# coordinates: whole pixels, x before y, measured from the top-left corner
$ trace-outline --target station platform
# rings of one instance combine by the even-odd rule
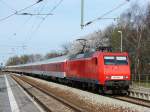
[[[44,112],[42,108],[25,92],[9,75],[10,74],[4,74],[0,75],[0,112]]]

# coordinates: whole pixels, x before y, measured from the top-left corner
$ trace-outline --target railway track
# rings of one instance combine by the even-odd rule
[[[71,103],[71,102],[69,102],[67,100],[62,99],[61,97],[59,97],[49,91],[48,88],[45,87],[43,87],[43,85],[40,84],[40,83],[38,83],[32,80],[30,80],[24,77],[21,77],[21,76],[16,76],[16,75],[11,76],[29,95],[32,96],[43,108],[46,112],[55,112],[55,111],[59,111],[58,108],[60,108],[60,112],[62,112],[62,110],[61,109],[67,108],[65,109],[66,110],[66,112],[86,112],[87,111]],[[46,101],[47,99],[45,99],[45,101],[44,100],[42,101],[38,99],[37,96],[34,93],[33,91],[31,91],[31,89],[36,89],[48,96],[48,97],[50,97],[51,100],[51,102],[56,103],[55,105],[56,107],[53,107],[53,109],[50,107],[51,105],[45,104],[45,102],[48,102]],[[28,87],[26,87],[24,85],[28,85]],[[63,108],[60,108],[62,104]],[[52,101],[53,99],[54,101]],[[29,85],[31,85],[29,86]],[[41,95],[40,96],[41,97]],[[57,103],[59,103],[57,104]],[[65,112],[65,111],[63,110]],[[32,92],[33,92],[33,93]],[[44,98],[43,99],[44,99]],[[54,105],[54,104],[53,104]],[[56,109],[56,110],[55,110]]]
[[[140,99],[127,96],[112,96],[110,97],[118,100],[119,100],[128,102],[134,104],[146,107],[150,108],[150,102],[148,101],[142,100]]]
[[[19,80],[24,82],[27,83],[33,87],[34,87],[46,94],[51,97],[62,103],[64,105],[69,108],[74,112],[82,112],[89,111],[83,107],[79,105],[79,106],[72,104],[69,100],[69,102],[65,100],[60,97],[57,96],[49,91],[48,87],[45,86],[47,85],[41,85],[43,84],[39,82],[41,81],[35,81],[35,78],[34,81],[31,77],[31,79],[23,76],[19,76],[13,75],[12,77],[19,83],[21,82],[17,81]],[[105,97],[109,97],[113,99],[117,99],[118,100],[127,102],[138,105],[145,107],[146,107],[150,108],[150,102],[148,101],[143,100],[130,97],[126,96],[119,96],[113,95],[115,96],[109,96],[105,95]],[[47,112],[47,107],[44,107],[42,103],[43,102],[38,101],[38,98],[37,100],[45,109]],[[27,90],[25,89],[28,93],[28,88]],[[15,79],[19,79],[17,80]]]

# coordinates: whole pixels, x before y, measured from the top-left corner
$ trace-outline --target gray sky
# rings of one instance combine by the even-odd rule
[[[0,62],[6,62],[9,56],[17,55],[37,53],[44,54],[52,50],[60,50],[62,44],[67,43],[65,42],[70,42],[76,39],[98,30],[102,30],[111,23],[117,22],[113,20],[101,20],[97,21],[81,30],[80,27],[80,0],[63,0],[59,6],[53,11],[53,15],[49,15],[43,22],[43,16],[31,16],[15,15],[5,20],[2,19],[15,12],[36,2],[36,0],[0,0]],[[100,16],[114,8],[120,4],[124,3],[126,0],[85,0],[85,16],[84,21],[87,22],[92,20]],[[28,9],[21,12],[20,13],[26,12],[35,14],[39,13],[43,14],[51,12],[52,8],[53,8],[58,4],[60,0],[42,0],[44,1]],[[117,17],[131,5],[137,1],[143,7],[149,0],[131,0],[120,8],[105,16],[106,17]]]

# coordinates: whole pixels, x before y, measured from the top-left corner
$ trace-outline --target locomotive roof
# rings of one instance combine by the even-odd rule
[[[88,58],[92,56],[95,52],[84,52],[86,53],[76,54],[69,56],[69,58],[70,60],[83,58]]]
[[[11,66],[6,66],[9,67],[19,67],[24,66],[37,65],[45,64],[50,63],[60,62],[64,62],[68,57],[67,55],[63,56],[62,56],[49,59],[41,61],[30,63],[17,65]]]

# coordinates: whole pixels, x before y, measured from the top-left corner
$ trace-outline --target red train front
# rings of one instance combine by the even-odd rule
[[[128,54],[126,53],[103,53],[99,55],[99,59],[102,61],[99,61],[100,65],[100,69],[99,70],[100,76],[99,78],[100,84],[104,85],[104,89],[109,90],[107,89],[118,90],[127,90],[129,88],[130,74],[130,68]]]
[[[120,53],[102,52],[96,52],[91,55],[91,57],[89,54],[89,57],[81,56],[76,56],[76,58],[73,58],[67,61],[67,67],[66,65],[67,71],[66,69],[67,77],[71,80],[77,80],[83,82],[85,82],[89,85],[93,86],[94,83],[95,85],[95,86],[99,88],[100,91],[115,90],[120,90],[118,91],[124,90],[128,90],[129,86],[130,76],[130,67],[128,55],[127,53]]]

